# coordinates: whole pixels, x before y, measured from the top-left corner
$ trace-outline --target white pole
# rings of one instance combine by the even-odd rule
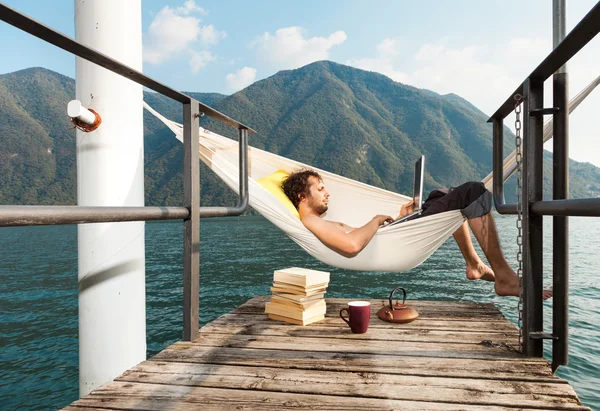
[[[145,359],[146,353],[144,222],[123,223],[82,224],[78,225],[79,337],[79,379],[80,397],[87,394]],[[83,105],[101,113],[103,123],[97,130],[87,133],[77,130],[77,188],[78,204],[82,206],[140,206],[144,205],[142,86],[78,57],[76,63],[76,97]],[[75,0],[75,31],[77,40],[142,72],[141,0]]]

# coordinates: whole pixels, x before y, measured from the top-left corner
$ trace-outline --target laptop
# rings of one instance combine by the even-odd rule
[[[390,226],[411,220],[417,217],[422,213],[423,195],[424,167],[425,160],[425,156],[422,155],[415,164],[414,176],[413,191],[413,199],[415,206],[415,211],[401,218],[400,218],[389,224],[386,226]]]

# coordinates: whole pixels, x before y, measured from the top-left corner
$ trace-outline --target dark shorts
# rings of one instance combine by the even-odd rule
[[[422,217],[452,210],[460,210],[467,219],[483,216],[491,211],[492,201],[492,195],[481,182],[467,182],[457,187],[449,189],[445,188],[432,191],[422,206],[423,210]]]

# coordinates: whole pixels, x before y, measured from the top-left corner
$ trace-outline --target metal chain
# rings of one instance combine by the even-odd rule
[[[517,218],[516,222],[517,232],[517,241],[518,249],[517,256],[518,266],[517,273],[519,281],[519,299],[517,308],[518,310],[519,348],[523,353],[523,335],[522,331],[523,315],[523,254],[522,211],[523,213],[521,200],[522,194],[522,149],[521,126],[521,121],[520,117],[521,111],[521,105],[523,98],[520,94],[515,94],[515,113],[516,117],[515,122],[516,166],[516,179],[517,185],[516,189],[517,203]]]

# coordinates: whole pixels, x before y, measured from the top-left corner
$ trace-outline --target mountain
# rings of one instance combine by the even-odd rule
[[[488,116],[462,98],[454,94],[443,95],[394,82],[386,76],[324,61],[311,64],[296,70],[282,71],[271,77],[260,81],[216,104],[215,108],[256,130],[250,137],[251,145],[364,182],[395,191],[410,193],[414,160],[422,153],[427,156],[426,188],[457,185],[468,180],[480,180],[492,169],[492,154],[491,125],[487,123]],[[584,179],[579,179],[578,167],[584,168],[594,187],[600,179],[600,170],[590,164],[572,162],[571,193],[578,197],[597,196],[600,192],[587,189]],[[174,181],[153,192],[153,197],[166,201],[178,195],[180,181]],[[212,199],[215,184],[212,173],[204,167],[202,191],[204,200]],[[235,131],[210,120],[203,119],[203,126],[235,139]],[[175,156],[182,159],[182,148],[176,144],[172,149],[158,154],[166,160]],[[505,127],[505,154],[514,149],[514,135]],[[505,191],[508,201],[514,201],[514,184],[509,180]],[[546,186],[550,187],[551,165],[546,163]],[[162,112],[159,104],[166,98],[158,97],[155,108]],[[227,204],[235,204],[234,196],[227,196]],[[219,196],[228,189],[220,187]],[[171,118],[181,122],[181,115]],[[548,199],[552,190],[546,189]],[[221,204],[215,199],[212,204]]]
[[[399,192],[410,192],[413,162],[421,153],[427,156],[426,188],[449,186],[483,178],[491,169],[491,125],[486,122],[488,117],[467,101],[454,94],[443,95],[394,82],[385,76],[322,60],[295,70],[282,71],[230,96],[213,93],[186,93],[258,131],[250,136],[251,145],[364,182]],[[75,134],[65,112],[66,103],[74,97],[74,80],[42,68],[33,68],[0,76],[0,137],[4,143],[0,146],[0,204],[75,204]],[[183,200],[183,147],[157,119],[144,112],[146,205],[180,205]],[[597,196],[600,192],[600,170],[592,165],[571,161],[571,192],[574,197]],[[234,205],[237,199],[204,165],[201,170],[202,205]],[[181,122],[181,104],[147,91],[144,100],[167,117]],[[201,121],[202,127],[236,138],[236,131],[204,117]],[[514,148],[513,137],[506,137],[506,154]],[[505,193],[512,193],[509,181]],[[504,135],[513,136],[507,128]]]
[[[431,188],[442,185],[457,185],[469,179],[477,179],[486,174],[490,168],[491,150],[490,125],[486,123],[487,117],[464,101],[460,104],[433,93],[397,83],[382,75],[368,72],[329,62],[317,62],[296,70],[284,71],[258,82],[218,103],[215,108],[259,131],[250,136],[250,143],[254,146],[361,181],[392,190],[407,192],[411,186],[413,161],[423,152],[427,157],[426,187]],[[153,196],[166,200],[173,197],[179,188],[167,183]],[[204,126],[225,135],[235,137],[235,132],[206,119]],[[213,181],[202,186],[203,193],[212,193]],[[174,155],[170,150],[162,153],[164,164]],[[181,146],[172,149],[181,152]]]

